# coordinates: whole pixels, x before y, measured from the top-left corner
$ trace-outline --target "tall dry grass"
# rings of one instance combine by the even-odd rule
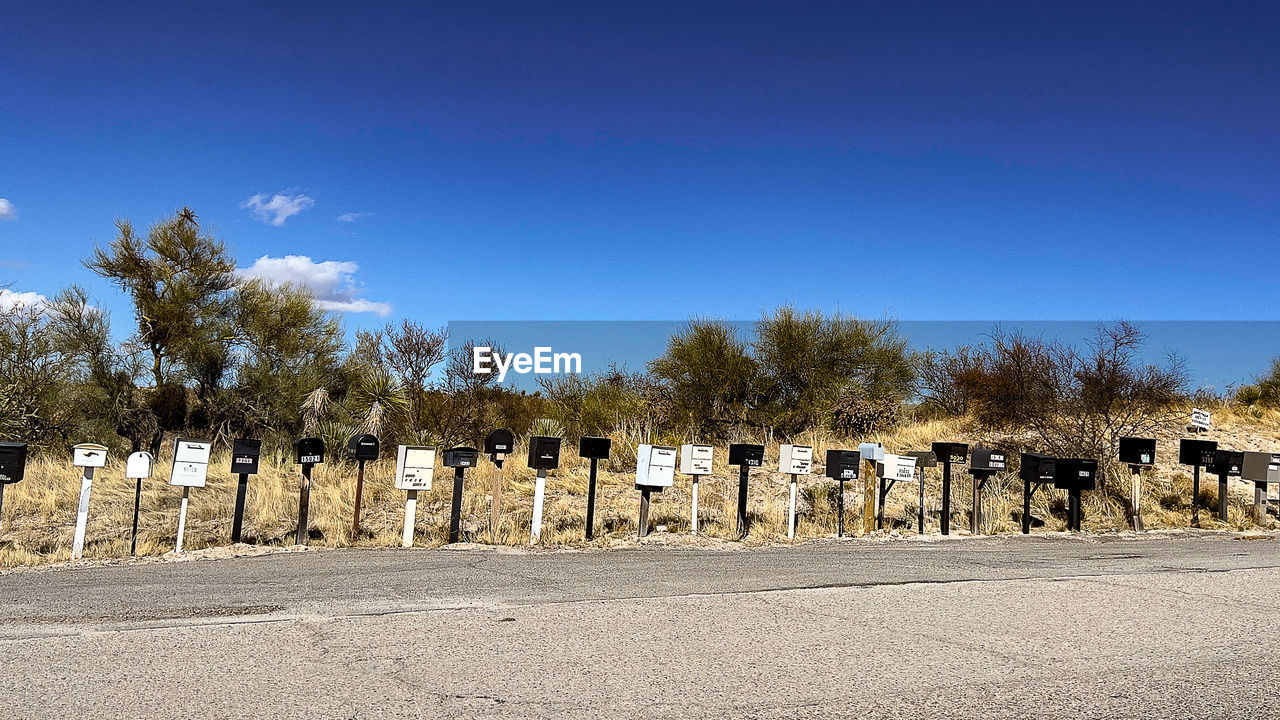
[[[549,473],[541,546],[608,546],[636,538],[639,494],[634,487],[635,438],[615,437],[614,458],[600,466],[595,540],[583,540],[589,463],[566,443],[560,468]],[[42,456],[30,461],[25,481],[7,487],[0,516],[0,566],[42,564],[70,559],[81,473],[66,460]],[[356,470],[352,463],[333,462],[315,467],[310,502],[311,544],[322,547],[399,546],[403,526],[405,493],[394,489],[394,453],[366,467],[360,536],[350,537]],[[503,471],[502,520],[497,529],[489,526],[492,481],[498,470],[487,461],[466,473],[463,503],[464,541],[509,545],[528,545],[535,473],[524,466],[525,448],[517,448]],[[285,459],[263,457],[262,472],[249,480],[243,535],[244,542],[272,547],[294,544],[300,482],[299,469]],[[94,479],[85,552],[85,559],[125,557],[129,552],[135,482],[124,478],[123,458],[113,458]],[[236,487],[227,455],[214,455],[206,488],[192,489],[184,549],[193,550],[229,544]],[[769,444],[764,468],[752,472],[749,507],[751,532],[745,544],[785,543],[790,477],[775,471],[779,446]],[[156,556],[174,550],[181,488],[168,485],[169,458],[158,460],[156,476],[143,482],[138,554]],[[1143,514],[1148,529],[1188,526],[1192,479],[1185,468],[1166,463],[1149,472],[1144,483]],[[700,482],[700,536],[736,541],[737,469],[726,466],[726,449],[717,446],[714,473]],[[832,536],[836,526],[836,483],[814,474],[801,479],[796,540]],[[415,545],[434,546],[446,542],[453,469],[437,467],[432,489],[419,495]],[[1012,473],[994,476],[983,491],[984,534],[1019,532],[1022,484]],[[932,421],[907,426],[866,439],[882,442],[891,453],[925,449],[936,439],[995,442],[969,432],[961,421]],[[1259,527],[1252,513],[1252,484],[1232,480],[1228,523],[1215,520],[1217,478],[1202,477],[1203,528],[1241,530]],[[1224,443],[1240,449],[1280,448],[1280,425],[1249,417],[1225,415],[1214,419]],[[686,537],[690,529],[691,478],[678,475],[675,487],[653,495],[651,524]],[[1127,528],[1122,498],[1085,493],[1083,529],[1096,533]],[[894,487],[885,505],[886,527],[904,534],[915,534],[919,492],[914,485]],[[1043,523],[1035,532],[1066,530],[1066,493],[1043,488],[1033,499],[1032,516]],[[952,533],[968,533],[971,491],[967,473],[953,475]],[[938,533],[941,498],[941,470],[926,472],[926,534]],[[861,534],[861,484],[846,482],[846,533]],[[830,447],[857,447],[849,441],[816,432],[795,441],[812,443],[817,465]],[[1160,438],[1160,457],[1176,459],[1176,434]],[[1270,518],[1261,527],[1276,527]]]

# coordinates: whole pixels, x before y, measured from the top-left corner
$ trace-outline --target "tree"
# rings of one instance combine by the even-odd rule
[[[129,296],[133,304],[136,323],[136,340],[151,355],[150,375],[156,389],[170,382],[175,358],[185,349],[198,348],[226,342],[216,331],[231,306],[231,292],[235,286],[235,264],[220,240],[202,233],[194,215],[187,207],[173,217],[153,225],[145,239],[138,235],[129,220],[116,220],[117,235],[108,248],[95,247],[86,267],[114,283]]]
[[[673,418],[689,427],[691,432],[720,436],[725,434],[734,426],[748,422],[754,396],[757,376],[757,366],[745,343],[738,339],[733,327],[725,321],[695,319],[670,338],[664,354],[650,362],[649,369],[653,376],[668,387]]]

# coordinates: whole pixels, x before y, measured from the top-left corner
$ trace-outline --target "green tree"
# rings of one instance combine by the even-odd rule
[[[724,435],[734,426],[748,422],[755,390],[757,366],[745,343],[738,339],[734,329],[729,323],[717,320],[695,319],[670,338],[665,353],[649,363],[650,373],[669,389],[671,417],[677,422],[688,426],[689,430],[699,434]]]

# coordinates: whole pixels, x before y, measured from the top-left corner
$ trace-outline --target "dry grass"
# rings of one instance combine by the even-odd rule
[[[40,564],[69,560],[79,489],[79,470],[64,461],[41,457],[31,461],[24,482],[6,487],[0,519],[0,566]],[[631,541],[636,537],[639,494],[634,488],[634,451],[615,439],[616,459],[601,467],[596,516],[596,540],[583,540],[589,461],[567,456],[548,479],[542,546],[606,546]],[[331,547],[400,545],[406,493],[393,489],[394,457],[367,466],[360,537],[350,538],[356,470],[351,463],[330,463],[315,468],[310,507],[311,544]],[[489,527],[490,489],[496,468],[487,462],[467,472],[464,494],[464,541],[525,546],[529,541],[534,476],[518,447],[504,474],[502,523],[496,530]],[[263,458],[263,473],[250,479],[244,525],[245,542],[282,547],[294,543],[300,475],[291,463]],[[129,551],[135,483],[123,477],[123,459],[116,458],[97,474],[93,486],[85,554],[86,559],[124,557]],[[207,488],[191,490],[186,551],[229,544],[236,485],[226,456],[215,456]],[[181,489],[168,485],[168,458],[158,462],[157,476],[143,483],[138,555],[161,555],[174,549]],[[1192,479],[1185,468],[1166,463],[1153,470],[1144,484],[1143,515],[1148,529],[1188,526]],[[752,525],[747,544],[785,543],[789,476],[760,469],[752,473],[749,508]],[[700,535],[735,540],[737,469],[725,466],[726,449],[717,447],[715,473],[700,483]],[[816,475],[801,479],[802,514],[797,522],[797,540],[833,535],[836,524],[834,482]],[[416,545],[433,546],[446,542],[452,469],[437,467],[432,491],[419,495]],[[1013,475],[1000,475],[988,482],[983,498],[986,534],[1019,532],[1022,484]],[[1276,419],[1224,414],[1215,415],[1215,437],[1234,448],[1263,450],[1280,446],[1280,423]],[[967,433],[962,422],[945,421],[915,424],[870,439],[882,442],[890,452],[925,449],[936,439],[987,441]],[[671,533],[688,534],[690,527],[691,480],[678,474],[675,487],[654,495],[650,521]],[[1211,510],[1201,510],[1203,528],[1241,530],[1258,527],[1252,515],[1252,484],[1232,480],[1228,523],[1219,523]],[[1084,529],[1096,532],[1125,529],[1128,523],[1120,500],[1086,492]],[[917,486],[895,487],[886,504],[887,526],[906,535],[916,533]],[[1033,498],[1032,515],[1045,524],[1036,531],[1065,531],[1065,493],[1044,488]],[[952,533],[967,534],[971,494],[968,474],[961,472],[953,479]],[[941,469],[928,471],[926,486],[927,533],[938,533]],[[846,483],[846,533],[860,534],[861,485]],[[816,433],[798,442],[811,442],[819,462],[829,446],[851,447],[850,443]],[[1216,508],[1216,477],[1202,476],[1202,497]],[[1160,456],[1176,459],[1176,436],[1161,438]],[[766,454],[766,465],[776,467],[777,444]]]

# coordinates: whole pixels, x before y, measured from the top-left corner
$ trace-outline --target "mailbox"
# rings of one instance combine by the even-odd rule
[[[514,446],[514,438],[511,431],[504,429],[498,429],[489,433],[485,440],[484,447],[484,453],[491,455],[506,455],[511,453]]]
[[[713,462],[713,447],[709,445],[689,444],[683,444],[681,450],[680,473],[697,476],[711,474]]]
[[[968,459],[969,447],[966,443],[948,442],[933,442],[931,446],[932,451],[940,462],[949,463],[964,463]]]
[[[73,447],[73,465],[78,467],[91,468],[95,468],[104,467],[107,459],[107,449],[104,445],[93,443],[83,443]]]
[[[299,440],[295,443],[296,457],[297,464],[320,464],[324,462],[325,448],[323,440],[319,438],[304,438]]]
[[[180,438],[175,440],[173,462],[170,480],[170,485],[188,487],[204,487],[207,475],[207,468],[213,443],[206,441]]]
[[[729,454],[728,465],[748,467],[758,467],[762,465],[764,454],[764,446],[756,444],[731,444],[729,447]]]
[[[1244,462],[1244,453],[1238,451],[1220,450],[1216,451],[1211,470],[1215,474],[1233,477],[1241,476]]]
[[[1054,486],[1059,489],[1095,491],[1098,462],[1092,459],[1070,458],[1060,458],[1056,460]]]
[[[1019,476],[1024,482],[1035,483],[1050,483],[1056,480],[1056,460],[1053,456],[1035,453],[1022,453]]]
[[[611,439],[599,437],[581,437],[579,445],[579,453],[582,458],[603,460],[609,458],[611,449]]]
[[[1156,455],[1156,439],[1150,438],[1121,437],[1119,441],[1119,461],[1123,464],[1148,466],[1154,464]]]
[[[973,449],[969,472],[976,476],[988,476],[1007,469],[1007,455],[1001,450],[978,447]]]
[[[838,480],[850,480],[859,478],[860,458],[860,453],[856,451],[835,449],[826,451],[826,462],[825,475],[830,478]]]
[[[875,463],[879,463],[884,460],[885,452],[882,444],[878,443],[861,443],[859,446],[859,453],[862,460],[870,460]]]
[[[378,438],[369,434],[362,434],[350,438],[347,450],[349,459],[357,461],[376,461],[379,456],[380,444]]]
[[[915,467],[923,469],[932,468],[936,468],[938,464],[937,455],[931,451],[914,451],[904,454],[915,459]]]
[[[478,459],[478,451],[471,447],[462,446],[446,450],[443,454],[443,464],[448,467],[459,468],[466,468],[475,467]]]
[[[436,448],[431,446],[412,446],[400,445],[398,448],[395,487],[401,490],[430,490],[432,481],[435,461]]]
[[[883,460],[879,463],[877,468],[881,478],[896,481],[915,481],[916,458],[907,455],[885,454]]]
[[[1242,477],[1246,480],[1261,483],[1267,483],[1280,482],[1280,454],[1261,452],[1245,452],[1242,467]]]
[[[233,444],[231,462],[231,473],[236,474],[254,475],[258,473],[261,450],[261,439],[234,439]]]
[[[1179,449],[1179,464],[1208,467],[1213,465],[1215,461],[1215,455],[1218,445],[1217,441],[1186,439],[1181,439]]]
[[[0,446],[0,484],[12,484],[20,481],[24,478],[28,447],[26,443],[2,442]]]
[[[780,472],[798,475],[806,475],[810,473],[812,462],[812,446],[784,444],[780,446]]]
[[[640,444],[637,450],[636,483],[637,488],[647,487],[654,488],[672,487],[676,463],[677,447],[667,446]]]
[[[534,436],[529,441],[528,466],[533,469],[549,470],[558,468],[561,442],[561,438],[556,437]]]
[[[130,454],[126,461],[126,471],[125,475],[126,479],[147,479],[152,477],[153,471],[154,459],[151,453],[143,451]]]

